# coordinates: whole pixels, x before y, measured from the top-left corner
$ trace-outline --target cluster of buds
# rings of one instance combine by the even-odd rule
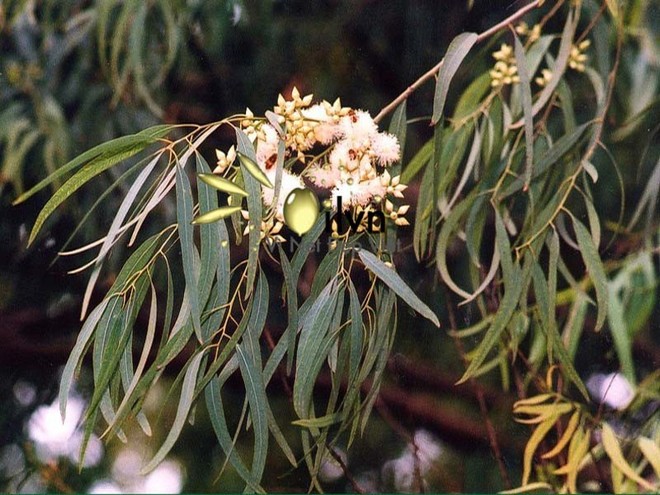
[[[271,216],[261,221],[260,232],[260,240],[270,246],[276,243],[281,243],[285,241],[284,237],[281,236],[280,233],[283,227],[283,223]],[[243,219],[246,223],[242,234],[247,236],[251,228],[254,228],[249,221],[249,213],[245,210],[241,210],[241,212]]]
[[[550,81],[552,77],[552,71],[549,69],[545,68],[541,70],[541,75],[535,78],[535,81],[537,85],[541,87],[545,87]]]
[[[489,72],[491,79],[491,87],[496,88],[517,83],[521,82],[520,81],[514,53],[512,46],[505,43],[501,45],[499,50],[493,53],[493,57],[496,61],[495,65]]]
[[[213,173],[222,175],[234,162],[236,158],[236,153],[234,144],[229,149],[226,154],[220,150],[216,150],[217,164],[213,172]]]
[[[528,24],[523,21],[516,26],[515,30],[518,35],[527,37],[526,43],[531,44],[540,39],[541,33],[541,24],[536,24],[531,28],[529,28]]]
[[[572,46],[569,57],[568,65],[570,68],[579,72],[584,72],[585,68],[585,63],[588,59],[588,56],[584,53],[591,43],[589,39],[586,39],[577,44]]]
[[[409,222],[403,217],[407,212],[409,208],[409,205],[402,205],[397,207],[389,200],[385,200],[385,211],[388,217],[395,222],[396,225],[403,226],[409,225]]]

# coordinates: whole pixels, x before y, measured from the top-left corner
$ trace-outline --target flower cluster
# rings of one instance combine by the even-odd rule
[[[312,104],[312,95],[302,96],[295,87],[289,100],[279,95],[277,104],[267,118],[256,117],[248,108],[238,124],[256,146],[257,163],[272,184],[276,183],[279,141],[285,144],[285,166],[282,170],[279,192],[272,188],[262,187],[262,197],[265,205],[271,208],[275,223],[267,229],[266,238],[281,239],[277,225],[284,222],[284,202],[292,190],[306,187],[306,181],[328,193],[327,207],[335,210],[340,202],[342,210],[381,211],[398,225],[409,225],[403,216],[408,208],[405,204],[396,207],[387,199],[402,198],[406,185],[400,183],[400,176],[392,177],[386,168],[400,159],[400,146],[395,135],[379,131],[369,112],[342,106],[339,98],[333,103],[326,101]],[[233,147],[226,153],[217,150],[218,165],[214,172],[221,174],[234,162],[236,154]],[[294,169],[303,170],[298,174]]]
[[[535,24],[531,29],[526,22],[522,22],[517,25],[515,29],[516,33],[522,36],[527,36],[527,44],[532,44],[540,38],[541,34],[541,24]]]
[[[568,66],[573,69],[579,72],[584,72],[585,68],[585,63],[588,59],[588,56],[584,53],[591,43],[589,39],[587,39],[582,41],[576,45],[573,45],[570,52]]]
[[[505,43],[503,43],[498,51],[493,53],[493,57],[497,61],[489,73],[491,77],[491,87],[496,88],[507,85],[511,85],[520,82],[513,47]]]
[[[535,78],[535,83],[541,87],[545,87],[550,81],[552,77],[552,71],[549,69],[545,68],[541,70],[541,75]]]

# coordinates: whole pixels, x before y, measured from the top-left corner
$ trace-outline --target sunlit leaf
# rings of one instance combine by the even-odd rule
[[[660,477],[660,448],[657,443],[649,438],[645,437],[639,437],[637,441],[638,442],[638,446],[646,458],[652,466],[656,474],[656,476]]]
[[[608,423],[604,422],[602,425],[602,438],[603,448],[615,466],[626,476],[640,485],[646,490],[655,491],[656,488],[649,482],[638,474],[625,459],[622,452],[620,444],[613,429]]]

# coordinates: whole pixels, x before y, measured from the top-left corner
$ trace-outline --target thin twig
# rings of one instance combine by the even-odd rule
[[[425,82],[435,76],[441,68],[444,62],[444,57],[440,62],[430,69],[414,82],[396,98],[382,109],[373,120],[377,123],[384,117],[395,109],[398,105],[404,101]],[[483,41],[495,33],[511,24],[535,8],[539,7],[545,0],[536,0],[525,6],[507,18],[477,36],[476,43]]]
[[[490,447],[497,461],[501,477],[504,484],[508,490],[512,487],[497,438],[495,430],[489,416],[483,390],[478,382],[474,378],[470,378],[469,382],[472,387],[477,398],[481,414],[485,424],[487,432]],[[454,312],[449,295],[445,292],[447,304],[450,327],[453,332],[457,332],[457,327]],[[464,348],[461,339],[454,335],[453,339],[462,360],[467,367],[467,360]]]
[[[353,489],[356,493],[362,494],[369,493],[364,489],[360,485],[354,477],[341,457],[331,445],[327,445],[329,451],[332,456],[341,468],[345,476],[351,485]]]

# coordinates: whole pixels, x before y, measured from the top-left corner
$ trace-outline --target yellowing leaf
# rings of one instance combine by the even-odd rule
[[[555,394],[545,393],[547,394],[542,394],[530,397],[529,398],[520,400],[515,402],[513,406],[513,411],[516,412],[519,407],[527,405],[533,405],[541,403],[555,396]]]
[[[612,462],[623,474],[643,487],[644,489],[654,491],[655,487],[645,479],[638,475],[635,471],[625,459],[622,453],[620,444],[612,428],[607,423],[603,423],[602,434],[602,440],[605,451],[610,458]]]
[[[579,411],[575,411],[571,417],[568,423],[563,435],[553,449],[546,453],[541,457],[544,459],[548,459],[553,457],[560,453],[563,449],[569,442],[573,436],[573,434],[578,426],[580,415]]]
[[[575,432],[569,447],[569,452],[567,464],[554,471],[555,475],[567,475],[567,479],[566,484],[570,493],[577,493],[577,477],[582,459],[589,449],[590,435],[590,431],[585,431],[580,428]]]
[[[566,403],[561,403],[559,404],[550,404],[548,405],[544,404],[518,407],[514,412],[518,414],[527,414],[548,417],[555,414],[559,415],[564,414],[572,410],[572,404]]]
[[[501,494],[510,495],[523,493],[527,493],[535,491],[542,491],[543,493],[552,492],[552,486],[545,482],[533,482],[517,488],[499,492]]]
[[[527,485],[531,472],[533,457],[540,443],[559,418],[559,413],[551,416],[536,428],[530,437],[525,447],[524,454],[524,464],[522,480],[522,486]]]
[[[650,439],[645,437],[640,437],[638,440],[638,445],[640,449],[649,462],[652,466],[655,471],[657,476],[660,477],[660,448],[657,443]]]

